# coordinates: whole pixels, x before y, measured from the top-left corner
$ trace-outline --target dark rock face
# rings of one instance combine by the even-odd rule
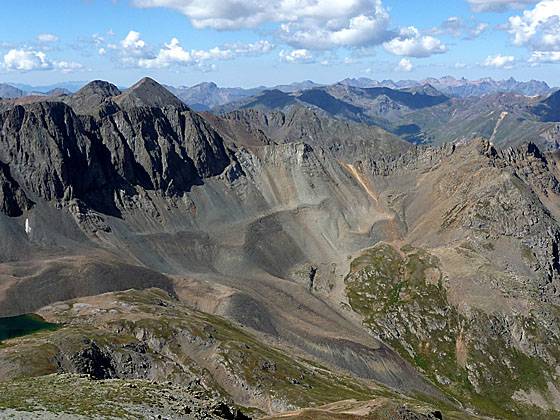
[[[97,80],[89,83],[65,100],[73,109],[78,114],[89,114],[100,108],[111,108],[112,104],[111,98],[121,94],[120,90],[114,85],[108,82]]]
[[[250,420],[250,418],[243,413],[237,409],[231,407],[224,402],[218,402],[212,409],[212,413],[224,419],[229,420]]]
[[[121,111],[112,101],[113,95],[120,93],[116,87],[104,82],[92,82],[74,95],[69,104],[75,102],[79,112],[84,107],[90,110],[100,107],[106,108],[96,116],[78,116],[70,106],[60,102],[43,102],[15,106],[0,114],[0,157],[24,190],[46,200],[78,198],[93,208],[115,214],[115,192],[121,190],[130,196],[136,187],[160,190],[170,195],[188,191],[192,185],[200,184],[204,178],[220,174],[231,161],[221,138],[201,117],[193,113],[175,98],[175,102],[164,95],[151,97],[151,105],[158,103],[166,104],[161,108],[146,106],[142,101],[155,89],[152,81],[145,81],[125,94],[129,97],[119,100],[129,108]],[[18,214],[13,200],[23,203],[22,198],[9,198],[15,194],[13,187],[5,183],[3,210],[8,214]],[[147,83],[148,93],[142,90]]]
[[[72,370],[76,373],[88,375],[94,379],[110,379],[115,377],[115,369],[112,363],[111,357],[100,348],[95,341],[88,341],[86,347],[70,357],[70,361],[73,366]]]
[[[161,190],[170,194],[188,191],[192,185],[201,183],[203,178],[217,175],[223,171],[230,161],[221,137],[200,117],[188,110],[182,111],[175,108],[147,108],[143,107],[118,112],[108,116],[97,122],[100,142],[107,148],[111,157],[111,162],[119,177],[131,186],[140,186],[146,189]]]
[[[137,107],[155,107],[159,108],[166,107],[173,107],[182,110],[188,109],[180,99],[175,96],[167,89],[150,78],[143,78],[129,89],[115,99],[119,106],[126,109]]]
[[[28,199],[23,191],[11,176],[10,171],[8,166],[0,162],[0,211],[11,217],[21,216],[23,212],[30,209],[33,203]]]
[[[95,208],[109,208],[106,196],[111,194],[108,186],[115,183],[110,166],[106,164],[107,154],[100,143],[95,141],[95,133],[88,132],[82,122],[67,105],[60,103],[41,102],[23,106],[17,106],[1,114],[0,157],[10,168],[12,175],[27,192],[49,201],[72,197],[81,198]]]

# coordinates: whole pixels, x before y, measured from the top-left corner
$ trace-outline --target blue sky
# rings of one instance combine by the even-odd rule
[[[244,86],[271,85],[309,79],[319,82],[334,82],[347,77],[367,77],[375,79],[418,79],[448,75],[473,79],[484,77],[546,80],[552,85],[560,85],[560,0],[217,0],[5,0],[2,5],[3,23],[0,27],[0,81],[42,85],[71,80],[106,79],[125,87],[146,75],[172,85],[189,85],[204,81],[214,81],[223,86]]]

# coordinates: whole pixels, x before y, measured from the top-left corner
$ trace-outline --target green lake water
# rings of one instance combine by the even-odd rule
[[[54,330],[58,328],[58,325],[47,322],[41,317],[35,314],[27,314],[18,316],[0,318],[0,341],[16,337],[27,335],[38,331],[47,330]]]

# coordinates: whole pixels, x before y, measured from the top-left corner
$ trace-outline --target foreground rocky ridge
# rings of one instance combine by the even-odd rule
[[[51,410],[77,415],[134,418],[149,413],[177,418],[215,418],[238,419],[312,406],[317,407],[343,399],[354,402],[367,400],[394,401],[394,411],[411,404],[410,413],[428,413],[438,411],[430,406],[341,374],[337,374],[309,360],[290,358],[222,318],[202,313],[189,308],[158,289],[107,294],[59,303],[43,308],[39,313],[47,320],[59,323],[62,327],[55,332],[39,333],[29,337],[11,340],[0,349],[0,371],[7,382],[0,397],[0,405],[15,410]],[[90,390],[87,403],[72,395],[74,386]],[[41,385],[31,384],[25,377],[39,375]],[[45,386],[53,389],[46,396],[40,390]],[[251,408],[238,408],[235,403]],[[110,395],[118,391],[119,398]]]
[[[297,109],[284,113],[243,110],[221,117],[195,114],[153,80],[143,80],[124,93],[106,82],[94,82],[73,96],[28,103],[4,102],[1,107],[0,155],[2,182],[0,229],[6,239],[0,245],[0,314],[9,315],[34,312],[66,326],[55,332],[18,339],[0,348],[4,379],[64,372],[90,375],[101,380],[146,379],[183,386],[204,377],[224,400],[271,414],[350,399],[369,400],[372,395],[395,401],[406,401],[454,416],[489,415],[505,419],[527,414],[554,418],[558,411],[557,340],[559,262],[558,189],[557,157],[530,144],[500,151],[484,140],[434,148],[414,147],[378,128],[330,119],[320,112]],[[9,358],[27,351],[41,355],[42,365],[36,368]],[[257,369],[252,357],[270,356],[264,369]],[[131,289],[144,290],[156,287],[159,291],[101,295]],[[301,372],[281,371],[280,363]]]

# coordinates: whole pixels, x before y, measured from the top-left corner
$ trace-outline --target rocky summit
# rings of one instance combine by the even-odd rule
[[[489,99],[450,98],[428,84],[400,89],[351,83],[289,91],[267,90],[245,97],[229,107],[196,113],[167,88],[146,77],[126,90],[104,81],[93,81],[72,94],[23,96],[16,92],[0,103],[0,417],[14,418],[341,419],[559,419],[560,415],[560,155],[544,139],[507,142],[507,130],[495,145],[499,126],[508,124],[507,115],[522,115],[549,131],[558,114],[557,94],[516,105],[506,98],[500,102],[506,109],[487,136],[464,137],[421,144],[401,138],[405,121],[447,115],[445,131],[437,131],[438,140],[455,129],[456,108],[464,109],[460,123],[479,121],[483,111],[470,112]]]

